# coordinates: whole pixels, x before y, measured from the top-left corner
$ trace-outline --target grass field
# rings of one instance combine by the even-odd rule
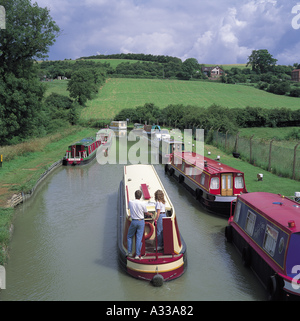
[[[242,108],[247,106],[268,108],[285,107],[292,109],[299,109],[299,99],[285,96],[280,96],[262,91],[249,86],[224,84],[220,83],[203,81],[198,81],[158,80],[132,79],[113,79],[108,80],[95,99],[87,103],[87,108],[84,109],[81,116],[83,119],[98,118],[111,118],[122,109],[127,108],[134,108],[137,106],[142,106],[146,103],[153,103],[159,107],[163,108],[170,104],[175,104],[192,105],[202,107],[207,107],[213,104],[217,104],[225,107],[234,108]]]
[[[197,81],[162,80],[154,79],[134,79],[112,78],[107,80],[106,83],[100,90],[95,99],[87,102],[87,106],[82,112],[81,117],[85,120],[90,119],[113,118],[120,111],[125,108],[134,108],[138,106],[142,106],[146,103],[153,103],[159,107],[163,108],[170,104],[175,104],[192,105],[202,107],[207,107],[213,104],[217,104],[225,107],[234,108],[243,108],[247,106],[269,108],[284,107],[292,109],[299,109],[300,98],[296,98],[268,93],[250,86],[227,84],[217,82]],[[53,92],[68,96],[67,85],[68,81],[61,81],[56,80],[46,83],[47,89],[46,96]],[[104,60],[110,62],[114,68],[121,60]],[[135,61],[128,60],[130,63]],[[246,65],[240,65],[241,68]]]
[[[45,97],[48,97],[51,93],[55,93],[69,97],[69,92],[67,91],[67,87],[68,81],[66,80],[54,80],[52,81],[44,82],[44,84],[46,87],[47,88],[46,92]]]

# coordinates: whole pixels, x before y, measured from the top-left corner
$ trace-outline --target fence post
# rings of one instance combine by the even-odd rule
[[[299,141],[299,144],[298,142],[294,148],[294,153],[293,168],[293,172],[292,179],[295,179],[296,175],[296,157],[297,151],[296,151],[298,146],[300,143]]]
[[[236,136],[235,148],[235,152],[238,152],[238,147],[239,133],[241,132],[238,132]]]
[[[227,151],[227,135],[229,131],[229,130],[226,131],[225,142],[225,151]]]
[[[271,169],[271,158],[272,144],[274,140],[273,138],[270,142],[269,155],[269,159],[268,170],[270,173]]]
[[[216,132],[216,145],[218,148],[218,137],[219,129],[221,128],[218,128]]]
[[[252,140],[254,136],[253,134],[250,138],[250,164],[253,164],[252,159]]]

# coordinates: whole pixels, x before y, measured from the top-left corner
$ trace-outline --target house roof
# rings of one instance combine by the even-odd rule
[[[221,69],[219,70],[224,70],[222,68],[217,65],[216,66],[210,67],[203,66],[202,69],[202,71],[210,71],[216,68]]]

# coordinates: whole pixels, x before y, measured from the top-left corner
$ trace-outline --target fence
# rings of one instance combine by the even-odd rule
[[[287,143],[286,146],[282,146],[282,143],[274,140],[255,139],[255,134],[249,138],[243,137],[239,137],[239,134],[235,135],[228,134],[230,132],[224,133],[214,131],[212,135],[213,145],[214,145],[228,153],[236,152],[239,153],[242,158],[254,165],[269,171],[279,176],[287,177],[296,180],[300,180],[300,146],[298,149],[300,142],[290,146]]]

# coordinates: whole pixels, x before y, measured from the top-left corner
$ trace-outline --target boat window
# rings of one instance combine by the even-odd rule
[[[274,255],[277,241],[278,235],[278,231],[271,227],[272,226],[267,225],[263,242],[263,248],[272,256]]]
[[[191,166],[187,168],[186,169],[186,174],[191,177],[192,177],[193,173],[193,167]]]
[[[241,208],[241,202],[238,201],[236,205],[234,217],[234,221],[237,222],[238,222],[240,214]]]
[[[205,174],[203,173],[202,172],[201,177],[200,184],[204,186],[205,182]]]
[[[235,188],[238,189],[244,188],[244,184],[243,177],[239,176],[235,177]]]
[[[220,185],[219,187],[219,177],[213,177],[211,178],[210,189],[219,189]]]
[[[256,215],[254,213],[249,210],[248,210],[246,222],[245,227],[245,231],[251,236],[252,236],[254,229],[256,219]]]
[[[199,174],[200,176],[200,171],[196,168],[194,168],[194,174],[193,178],[196,180],[198,176]]]
[[[185,167],[185,163],[183,161],[181,168],[182,172],[184,172]]]
[[[179,161],[179,157],[175,157],[175,164],[177,167],[177,165],[182,163]]]

